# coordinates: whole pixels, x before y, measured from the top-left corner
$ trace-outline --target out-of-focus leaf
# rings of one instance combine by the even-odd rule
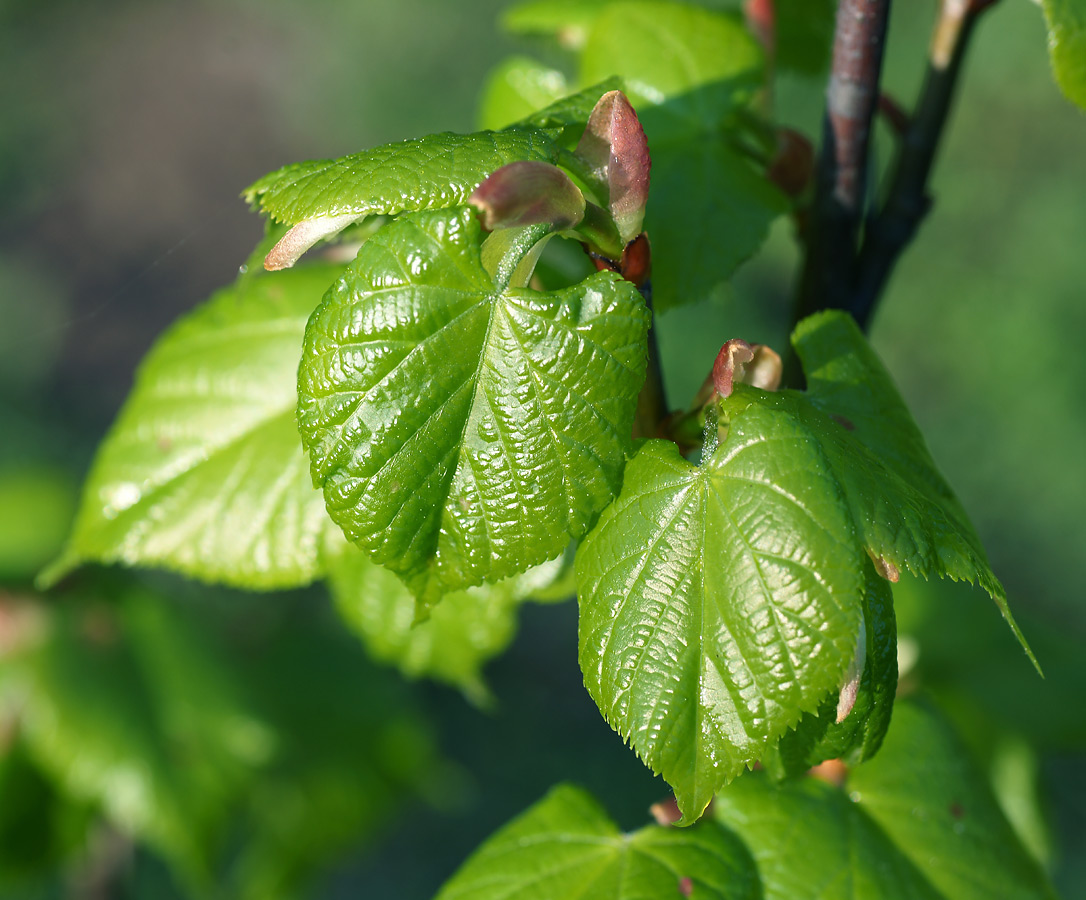
[[[709,822],[685,830],[652,825],[624,835],[591,797],[579,788],[563,785],[554,788],[546,797],[490,837],[444,886],[435,900],[554,900],[577,897],[617,900],[651,900],[691,896],[715,900],[759,900],[758,875],[743,844],[726,831]]]
[[[152,598],[132,593],[115,605],[71,603],[56,611],[51,634],[36,651],[27,655],[17,675],[27,693],[21,715],[28,747],[38,765],[72,798],[98,806],[122,830],[154,845],[197,883],[207,883],[232,807],[252,774],[253,766],[270,750],[265,728],[238,704],[231,685],[208,648]]]
[[[762,876],[765,900],[787,900],[816,895],[823,900],[877,897],[881,900],[984,900],[994,897],[1022,900],[1056,897],[1042,872],[1025,851],[996,805],[985,780],[944,721],[924,707],[902,701],[895,712],[893,723],[880,756],[853,769],[842,789],[811,778],[776,786],[758,772],[738,780],[719,794],[713,807],[716,818],[740,834],[752,851]]]
[[[776,30],[775,57],[779,66],[814,76],[823,74],[828,67],[832,49],[837,4],[832,0],[773,0]]]
[[[24,462],[0,467],[0,538],[0,578],[29,582],[34,576],[61,548],[74,511],[75,491],[68,473],[36,462]]]
[[[529,0],[512,6],[504,12],[501,18],[501,26],[512,33],[531,35],[543,35],[554,39],[558,44],[567,49],[580,49],[584,45],[591,27],[600,13],[607,5],[610,0]]]
[[[479,127],[486,129],[500,129],[522,120],[565,96],[569,92],[565,77],[560,71],[544,65],[529,57],[515,56],[504,61],[491,72],[484,90],[479,115]]]
[[[306,584],[318,574],[319,537],[328,526],[320,493],[313,489],[295,425],[297,367],[306,320],[340,268],[315,265],[273,275],[242,276],[233,287],[224,289],[162,336],[142,364],[133,390],[99,451],[84,489],[81,505],[68,546],[44,578],[51,582],[84,561],[165,567],[200,579],[251,588],[270,589]]]
[[[345,276],[330,291],[308,325],[299,378],[299,424],[331,516],[374,561],[395,570],[428,605],[450,591],[515,574],[560,554],[613,496],[621,476],[636,396],[643,381],[648,313],[636,288],[611,273],[598,273],[571,289],[545,294],[516,286],[519,250],[488,271],[478,223],[470,210],[417,213],[388,225],[366,243]]]
[[[1042,4],[1049,31],[1049,51],[1054,75],[1065,95],[1079,106],[1086,109],[1086,0],[1043,0]]]
[[[622,0],[608,4],[594,20],[581,58],[581,83],[595,83],[616,75],[624,79],[630,99],[641,117],[651,143],[715,133],[758,87],[764,54],[738,17],[685,4],[653,0]]]
[[[649,143],[652,154],[652,181],[645,226],[652,242],[654,307],[660,311],[704,299],[762,246],[774,221],[789,208],[784,196],[739,153],[717,137],[707,136],[701,140]]]
[[[415,598],[396,575],[371,561],[364,553],[337,536],[329,538],[330,547],[326,555],[327,580],[338,610],[349,626],[361,636],[371,657],[397,666],[408,678],[428,677],[457,686],[475,703],[485,703],[490,695],[481,673],[483,664],[506,649],[516,632],[517,609],[523,601],[539,593],[545,593],[562,570],[561,558],[493,585],[484,585],[444,596],[426,621],[416,623]]]

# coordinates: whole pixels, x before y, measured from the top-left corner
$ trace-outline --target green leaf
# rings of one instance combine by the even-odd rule
[[[720,900],[759,900],[758,875],[743,844],[724,830],[708,822],[688,830],[651,825],[632,833],[622,833],[589,794],[577,788],[563,784],[488,839],[444,886],[435,900],[558,900],[562,898],[607,898],[611,900],[650,900],[687,896]]]
[[[18,675],[26,690],[22,716],[27,744],[35,760],[73,799],[100,806],[110,821],[122,830],[155,846],[197,882],[207,882],[232,804],[270,748],[268,731],[239,704],[216,656],[168,610],[149,597],[137,594],[122,597],[118,607],[70,601],[57,609],[51,634],[41,647],[27,656]]]
[[[775,219],[788,210],[788,204],[783,195],[751,163],[718,137],[706,136],[693,141],[652,143],[652,181],[645,226],[652,240],[654,304],[658,312],[703,299],[732,275],[739,265],[754,254],[764,242]]]
[[[299,379],[299,421],[316,482],[323,487],[330,515],[375,562],[388,566],[429,602],[450,591],[514,574],[560,554],[613,496],[620,478],[637,394],[643,380],[648,313],[636,289],[607,272],[550,295],[508,285],[506,273],[497,282],[484,266],[479,225],[470,210],[421,213],[395,221],[366,243],[345,276],[330,291],[308,325]],[[504,260],[494,270],[511,274],[518,267]]]
[[[804,716],[794,731],[787,732],[775,748],[762,761],[764,768],[777,778],[799,775],[828,759],[842,759],[851,766],[874,756],[880,747],[890,723],[898,680],[896,631],[892,595],[888,582],[876,573],[870,561],[865,567],[863,667],[854,704],[842,721],[837,721],[843,711],[839,697],[831,695],[824,700],[818,714]]]
[[[1068,99],[1086,110],[1086,0],[1043,0],[1042,4],[1049,31],[1048,39],[1050,58],[1055,78]]]
[[[784,197],[738,148],[752,142],[737,114],[747,108],[761,80],[764,54],[737,16],[660,0],[630,0],[609,4],[593,24],[580,62],[583,83],[612,74],[621,76],[647,135],[652,159],[652,182],[644,227],[653,241],[653,287],[655,308],[659,311],[704,299],[763,244],[771,223],[789,207]]]
[[[562,571],[561,558],[494,585],[484,585],[444,596],[426,621],[416,623],[415,598],[394,573],[371,562],[365,554],[335,535],[325,556],[328,584],[341,617],[362,639],[373,659],[396,665],[408,678],[429,677],[459,687],[472,702],[485,705],[491,697],[480,672],[485,663],[506,649],[515,635],[517,611],[522,601],[547,587]]]
[[[776,46],[775,59],[780,67],[815,76],[823,74],[828,67],[831,56],[835,23],[836,3],[832,0],[775,0]]]
[[[880,756],[851,770],[843,790],[809,778],[776,787],[758,773],[740,779],[719,794],[713,808],[716,818],[741,834],[756,858],[767,900],[787,900],[810,895],[811,885],[819,885],[818,897],[831,900],[868,896],[888,900],[986,900],[993,897],[1022,900],[1055,897],[1043,873],[1018,841],[991,794],[987,784],[945,722],[921,705],[900,702]]]
[[[515,34],[544,35],[554,38],[561,46],[570,49],[578,49],[584,45],[590,28],[600,13],[608,4],[609,0],[527,0],[504,11],[501,18],[501,24],[504,29]]]
[[[222,290],[163,335],[141,365],[133,391],[101,447],[91,470],[68,547],[43,579],[50,582],[85,561],[163,567],[201,579],[250,588],[281,588],[309,583],[318,573],[319,536],[328,525],[320,494],[313,490],[295,426],[296,374],[306,319],[340,268],[317,266],[272,275],[244,276],[233,287]]]
[[[860,440],[875,423],[863,424],[864,402],[882,410],[887,430],[904,430],[907,414],[859,331],[845,313],[815,316],[797,329],[796,344],[812,376],[810,394],[788,391],[772,394],[742,385],[720,406],[728,437],[697,467],[684,460],[672,444],[652,440],[642,446],[627,467],[622,492],[581,546],[576,564],[581,607],[580,660],[586,685],[607,719],[672,786],[685,818],[699,815],[714,792],[763,755],[769,745],[841,687],[858,639],[869,556],[892,578],[900,571],[980,582],[1006,611],[1004,595],[968,522],[932,486],[941,481],[921,455],[884,458]],[[857,423],[836,418],[838,409],[854,413]],[[843,379],[819,382],[822,371]],[[877,745],[877,728],[864,740]]]
[[[852,655],[861,621],[862,555],[823,458],[804,429],[785,415],[755,407],[733,423],[729,438],[703,467],[686,462],[672,443],[649,440],[629,462],[620,496],[604,513],[579,550],[580,660],[586,686],[608,721],[673,789],[685,819],[700,816],[714,792],[762,756],[768,745],[839,687]]]
[[[652,148],[657,140],[684,139],[696,134],[717,132],[724,120],[749,99],[759,85],[763,59],[762,51],[737,16],[661,0],[630,0],[609,3],[593,22],[581,59],[580,77],[583,84],[595,83],[615,74],[624,80],[630,100],[639,112]]]
[[[474,189],[493,171],[510,162],[528,160],[556,162],[558,150],[548,136],[538,129],[527,129],[469,134],[443,133],[382,146],[333,160],[318,160],[289,165],[260,179],[244,191],[243,197],[276,220],[292,224],[311,219],[329,216],[387,214],[432,208],[445,208],[464,204]]]
[[[568,94],[568,88],[564,74],[529,57],[515,56],[502,61],[489,75],[484,89],[479,116],[480,128],[497,130],[523,120]]]
[[[864,519],[862,531],[871,554],[923,578],[933,574],[980,585],[992,598],[1037,670],[1039,665],[1010,612],[1003,587],[990,569],[983,547],[963,508],[935,465],[922,434],[883,365],[850,316],[837,312],[826,312],[809,317],[798,325],[792,341],[802,362],[808,385],[806,396],[812,407],[829,416],[848,433],[830,430],[835,439],[828,443],[842,471],[857,464],[853,449],[859,444],[917,496],[899,498],[899,515],[906,510],[915,513],[921,527],[882,524],[895,522],[894,507],[876,500],[883,513]],[[880,469],[854,469],[851,474],[857,488],[873,499],[879,492],[895,493],[895,481],[872,476]]]

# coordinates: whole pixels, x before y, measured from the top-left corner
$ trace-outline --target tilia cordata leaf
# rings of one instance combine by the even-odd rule
[[[863,624],[865,585],[875,568],[887,577],[902,571],[980,582],[1008,617],[1004,594],[969,523],[937,472],[891,381],[848,316],[826,312],[801,323],[793,339],[808,375],[809,391],[771,393],[741,384],[719,407],[727,436],[696,465],[683,458],[673,444],[656,440],[643,443],[627,467],[620,496],[604,513],[579,550],[580,660],[587,688],[607,718],[654,771],[669,780],[685,819],[697,818],[716,791],[761,757],[788,729],[847,686]]]
[[[328,510],[347,535],[377,562],[399,573],[416,595],[431,604],[443,593],[514,574],[561,554],[571,537],[580,537],[619,487],[636,399],[644,377],[649,314],[635,287],[605,272],[559,292],[541,293],[522,287],[530,274],[531,241],[497,239],[517,229],[495,232],[485,243],[473,210],[454,209],[403,216],[373,236],[309,321],[299,375],[299,423],[316,482],[323,488]]]

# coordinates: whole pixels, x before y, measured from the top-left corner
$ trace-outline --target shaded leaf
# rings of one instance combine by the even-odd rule
[[[714,805],[714,817],[741,834],[759,864],[766,900],[851,900],[856,897],[877,897],[881,900],[986,900],[990,898],[1054,898],[1054,893],[1038,866],[1030,859],[999,810],[985,780],[945,722],[921,705],[900,702],[883,749],[878,758],[854,768],[842,790],[811,778],[776,786],[758,772],[740,779],[719,794]]]
[[[428,677],[457,686],[475,703],[486,703],[490,695],[481,673],[483,664],[506,649],[516,633],[517,610],[523,600],[546,589],[564,571],[561,558],[493,585],[484,585],[444,596],[426,621],[416,623],[415,598],[395,574],[371,562],[366,555],[337,536],[330,539],[326,558],[327,580],[337,607],[345,622],[362,638],[370,655],[376,660],[395,664],[408,678]]]
[[[488,273],[478,223],[469,210],[422,213],[393,222],[365,244],[346,275],[331,289],[309,323],[299,378],[299,421],[316,482],[323,486],[329,512],[350,539],[406,580],[415,593],[433,602],[443,593],[514,574],[560,554],[614,495],[621,473],[637,393],[643,380],[648,313],[636,289],[609,273],[600,273],[571,288],[548,295],[509,285],[526,247],[515,247]]]
[[[721,900],[755,900],[760,897],[757,874],[745,848],[734,836],[709,822],[688,830],[651,825],[624,835],[590,796],[578,788],[562,784],[516,819],[491,836],[444,886],[435,900],[556,900],[574,897],[643,900],[689,896]]]
[[[774,0],[776,20],[776,36],[775,59],[780,67],[815,76],[823,74],[829,66],[832,50],[836,8],[835,0]]]
[[[262,178],[244,191],[243,197],[276,220],[293,224],[313,218],[351,214],[361,216],[462,205],[480,182],[501,165],[520,160],[556,161],[558,151],[548,136],[536,128],[468,134],[443,133],[382,146],[337,159],[310,161],[289,165]]]
[[[897,643],[892,594],[888,582],[876,573],[870,563],[865,568],[864,610],[865,650],[864,663],[854,702],[845,718],[839,722],[839,698],[831,694],[823,702],[817,714],[804,716],[794,730],[785,734],[777,745],[762,761],[764,767],[776,777],[796,776],[826,760],[841,759],[851,766],[874,756],[880,747],[890,723],[898,680]]]
[[[324,290],[341,269],[318,265],[269,276],[244,276],[165,332],[145,359],[130,395],[94,460],[68,546],[46,577],[50,582],[84,561],[169,568],[193,577],[244,587],[265,589],[304,585],[318,574],[318,540],[328,523],[319,492],[313,490],[295,424],[297,363],[306,321]]]

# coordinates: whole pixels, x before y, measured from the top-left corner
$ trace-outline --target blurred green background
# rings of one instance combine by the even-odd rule
[[[0,898],[187,896],[427,897],[484,836],[560,780],[575,780],[598,794],[623,826],[636,826],[666,790],[611,733],[580,684],[574,604],[524,607],[516,644],[487,670],[497,706],[481,712],[449,688],[405,681],[370,662],[320,590],[257,596],[199,587],[164,575],[86,572],[43,601],[31,591],[32,574],[59,549],[90,457],[131,384],[133,370],[160,330],[234,276],[263,229],[236,194],[262,173],[292,160],[332,156],[425,132],[471,129],[484,76],[507,52],[536,48],[501,35],[495,21],[503,0],[107,2],[0,0]],[[937,693],[989,768],[1001,800],[1029,844],[1050,866],[1064,897],[1086,896],[1086,602],[1078,579],[1086,546],[1086,353],[1086,118],[1061,98],[1048,73],[1041,12],[1027,0],[1004,0],[982,24],[934,179],[935,210],[901,263],[871,333],[982,537],[1048,677],[1039,681],[986,597],[963,586],[903,584],[896,602],[915,666],[907,677]],[[684,407],[725,339],[738,336],[782,346],[796,261],[790,223],[781,221],[766,248],[719,297],[663,317],[660,333],[672,403]],[[934,1],[896,5],[884,83],[906,105],[917,92]],[[779,116],[811,134],[821,113],[822,86],[795,77],[780,84]],[[10,664],[28,640],[40,645],[29,665]],[[127,827],[152,836],[155,851],[124,836]],[[217,848],[215,872],[202,871],[208,845]],[[876,150],[885,164],[893,145],[881,132]],[[143,763],[103,773],[108,759]]]

